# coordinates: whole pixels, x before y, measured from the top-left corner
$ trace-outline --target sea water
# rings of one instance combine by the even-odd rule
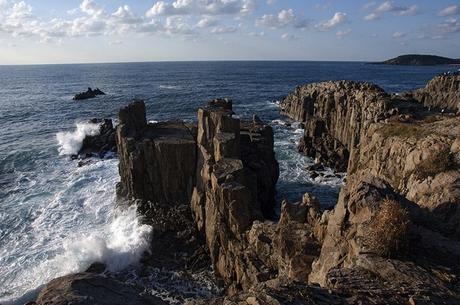
[[[116,118],[118,109],[134,98],[145,99],[149,121],[156,121],[177,118],[192,122],[196,120],[196,109],[207,100],[218,97],[233,98],[235,112],[242,117],[249,117],[254,113],[274,127],[276,156],[280,163],[280,178],[278,184],[278,199],[298,200],[305,191],[311,192],[326,206],[334,205],[345,175],[328,169],[320,176],[313,179],[306,169],[313,161],[297,153],[296,146],[303,132],[297,123],[279,115],[278,102],[298,85],[317,81],[342,79],[371,81],[390,92],[400,92],[424,86],[434,75],[446,71],[447,67],[408,67],[367,65],[363,63],[325,62],[172,62],[167,63],[142,63],[22,66],[0,66],[0,304],[21,304],[29,300],[39,287],[56,277],[84,270],[93,262],[105,262],[111,272],[125,273],[126,279],[143,284],[169,299],[161,271],[152,269],[144,282],[136,280],[132,267],[138,262],[143,252],[149,250],[150,228],[140,222],[134,207],[127,209],[118,208],[115,203],[115,185],[118,180],[117,159],[98,160],[81,168],[68,156],[78,151],[85,136],[98,133],[98,125],[87,123],[90,118]],[[107,95],[84,101],[72,101],[73,94],[85,90],[88,86],[101,88]],[[212,284],[202,280],[202,287],[190,287],[190,291],[205,295],[213,290]]]

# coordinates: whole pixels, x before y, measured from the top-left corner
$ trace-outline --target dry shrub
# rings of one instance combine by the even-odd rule
[[[407,210],[396,201],[388,198],[386,198],[381,204],[378,212],[369,224],[368,234],[365,240],[365,244],[377,254],[384,257],[393,257],[402,255],[407,249],[407,239],[409,223],[409,215]]]
[[[448,170],[453,168],[455,164],[452,160],[450,153],[450,148],[448,148],[442,151],[441,151],[432,158],[424,160],[418,165],[414,172],[417,178],[421,179],[421,180],[425,179],[429,177],[433,177],[437,174]]]

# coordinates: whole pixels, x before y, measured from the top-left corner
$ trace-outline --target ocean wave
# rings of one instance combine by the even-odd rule
[[[0,216],[4,224],[14,227],[15,237],[7,238],[2,250],[9,255],[0,257],[0,304],[23,304],[33,298],[40,287],[55,278],[69,274],[86,270],[93,262],[104,262],[110,271],[120,271],[127,267],[136,265],[144,252],[149,251],[151,227],[140,222],[135,205],[125,209],[116,208],[115,197],[115,185],[119,178],[117,172],[118,160],[97,161],[81,168],[76,167],[75,161],[60,159],[52,166],[53,170],[42,174],[35,178],[37,184],[25,194],[11,197],[12,205],[8,204],[9,213]],[[28,211],[27,215],[20,211]],[[18,215],[17,219],[12,215]]]
[[[181,89],[181,86],[177,85],[159,85],[159,88],[162,89],[168,89],[170,90]]]
[[[58,150],[60,155],[68,155],[77,154],[81,148],[83,143],[84,138],[89,135],[91,136],[98,135],[100,131],[100,124],[88,123],[76,123],[76,128],[74,131],[64,132],[57,132],[56,137],[59,146]]]

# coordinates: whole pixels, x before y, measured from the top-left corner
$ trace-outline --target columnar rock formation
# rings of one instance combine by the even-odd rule
[[[165,203],[173,205],[189,203],[191,197],[195,171],[196,153],[195,140],[192,128],[179,121],[174,121],[147,124],[144,103],[140,101],[136,101],[127,107],[120,110],[120,123],[117,129],[117,142],[120,162],[119,167],[121,181],[118,186],[118,194],[131,199],[140,199],[157,203]]]
[[[405,94],[406,97],[412,98],[420,102],[427,107],[442,109],[456,112],[460,112],[460,73],[445,73],[434,78],[423,88]]]
[[[358,293],[365,291],[378,299],[382,297],[390,304],[400,304],[406,302],[430,304],[452,304],[460,302],[459,292],[453,283],[459,274],[460,236],[458,229],[460,220],[460,167],[458,149],[460,139],[459,118],[452,115],[429,112],[421,104],[390,97],[377,87],[353,82],[330,82],[309,85],[299,88],[282,103],[283,112],[294,118],[304,118],[306,129],[302,149],[310,155],[338,168],[334,152],[348,149],[350,153],[347,169],[347,182],[334,209],[322,215],[328,220],[319,257],[313,264],[309,281],[337,291]],[[401,241],[385,240],[393,237],[373,233],[379,227],[397,227],[401,234]],[[407,223],[391,223],[391,216],[381,225],[382,213],[390,214],[398,211],[407,211]],[[392,251],[391,259],[380,253],[382,244],[393,244],[404,245]],[[347,118],[347,108],[355,120],[342,119],[338,125],[337,118]],[[384,208],[386,200],[393,202],[390,212]],[[447,97],[438,101],[439,105],[448,103]],[[323,124],[318,132],[318,120]],[[344,102],[348,105],[346,109],[341,108]]]
[[[432,112],[413,99],[391,96],[373,84],[342,81],[313,84],[299,87],[282,102],[282,112],[304,124],[306,130],[299,150],[340,170],[347,170],[347,181],[333,210],[321,211],[320,203],[307,193],[297,203],[281,202],[279,221],[274,220],[276,205],[274,198],[279,169],[273,150],[273,130],[255,116],[249,122],[234,118],[231,101],[224,99],[214,100],[198,110],[197,127],[178,121],[147,124],[144,102],[136,101],[120,111],[120,124],[117,128],[117,142],[120,159],[119,169],[121,181],[118,187],[119,195],[139,203],[139,209],[153,228],[151,264],[164,268],[172,265],[179,271],[196,264],[204,244],[211,260],[202,259],[203,265],[212,264],[216,275],[224,284],[226,296],[207,301],[191,300],[187,304],[427,304],[460,304],[460,134],[459,117],[451,113]],[[450,96],[436,93],[438,105],[448,105]],[[93,275],[82,274],[69,281],[92,281]]]
[[[367,129],[371,123],[383,118],[385,111],[389,109],[391,103],[390,96],[374,84],[346,81],[326,82],[306,85],[298,87],[284,99],[281,105],[281,113],[304,123],[305,131],[304,135],[299,146],[299,150],[307,155],[335,168],[340,171],[345,171],[348,165],[349,155],[358,149],[362,131]]]

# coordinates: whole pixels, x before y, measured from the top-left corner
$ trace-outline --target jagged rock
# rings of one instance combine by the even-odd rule
[[[309,156],[340,171],[346,171],[348,165],[349,157],[359,146],[361,131],[367,129],[368,125],[377,120],[381,119],[380,115],[390,109],[391,100],[390,96],[377,86],[372,84],[349,81],[336,81],[311,84],[297,87],[294,92],[288,95],[281,103],[281,113],[286,115],[305,124],[305,130],[304,135],[299,145],[299,150]]]
[[[332,211],[325,211],[320,218],[314,217],[310,222],[319,224],[313,232],[318,242],[322,244],[320,254],[313,264],[308,280],[346,295],[353,294],[357,303],[373,296],[375,304],[401,304],[411,302],[426,302],[423,304],[455,304],[460,302],[460,292],[456,285],[460,272],[457,262],[460,254],[459,231],[460,166],[458,117],[430,112],[419,103],[396,96],[391,97],[380,89],[369,85],[351,82],[326,82],[297,88],[282,104],[282,112],[294,118],[299,118],[305,122],[305,134],[301,149],[324,163],[347,169],[347,184],[341,191],[338,202]],[[408,211],[408,226],[404,235],[407,242],[391,254],[391,258],[385,257],[381,247],[388,240],[390,245],[397,242],[394,235],[375,237],[377,222],[384,209],[383,203],[389,198],[396,203],[395,208]],[[344,147],[349,152],[348,163],[336,156]],[[396,227],[406,222],[392,223],[393,219],[381,218],[387,221],[379,226]]]
[[[246,235],[255,220],[261,220],[266,216],[271,216],[273,212],[275,187],[279,171],[273,150],[273,132],[271,128],[259,122],[242,122],[232,117],[231,101],[217,101],[213,100],[209,105],[198,110],[197,150],[198,154],[196,183],[191,202],[192,209],[199,229],[204,233],[216,273],[230,286],[228,291],[236,291],[241,288],[246,289],[264,277],[264,272],[257,269],[256,262],[249,256],[245,254],[248,246]]]
[[[127,304],[144,305],[162,305],[167,303],[156,297],[144,295],[142,289],[118,281],[100,274],[87,272],[61,277],[53,280],[44,287],[33,304],[38,305],[65,305],[69,304],[78,305],[90,305],[94,304],[105,305],[123,305]]]
[[[121,180],[117,187],[117,193],[121,196],[131,199],[137,199],[171,205],[182,204],[190,202],[194,183],[196,146],[194,137],[190,129],[182,121],[173,121],[147,124],[145,114],[145,105],[139,101],[135,101],[128,106],[120,110],[119,117],[120,121],[117,127],[117,145],[120,159],[119,168]]]
[[[449,111],[460,112],[460,73],[449,73],[447,74],[439,75],[434,78],[423,88],[404,94],[403,96],[415,99],[427,107],[440,109]]]
[[[96,88],[94,91],[92,88],[88,87],[87,91],[76,94],[73,98],[73,100],[81,100],[93,98],[99,95],[105,95],[104,91],[103,93],[99,88]]]
[[[95,135],[88,135],[84,138],[81,149],[79,150],[78,155],[81,157],[88,157],[94,155],[96,155],[102,158],[109,152],[116,153],[117,149],[115,135],[115,130],[111,119],[91,119],[89,122],[93,124],[100,124],[99,130],[99,134]]]

